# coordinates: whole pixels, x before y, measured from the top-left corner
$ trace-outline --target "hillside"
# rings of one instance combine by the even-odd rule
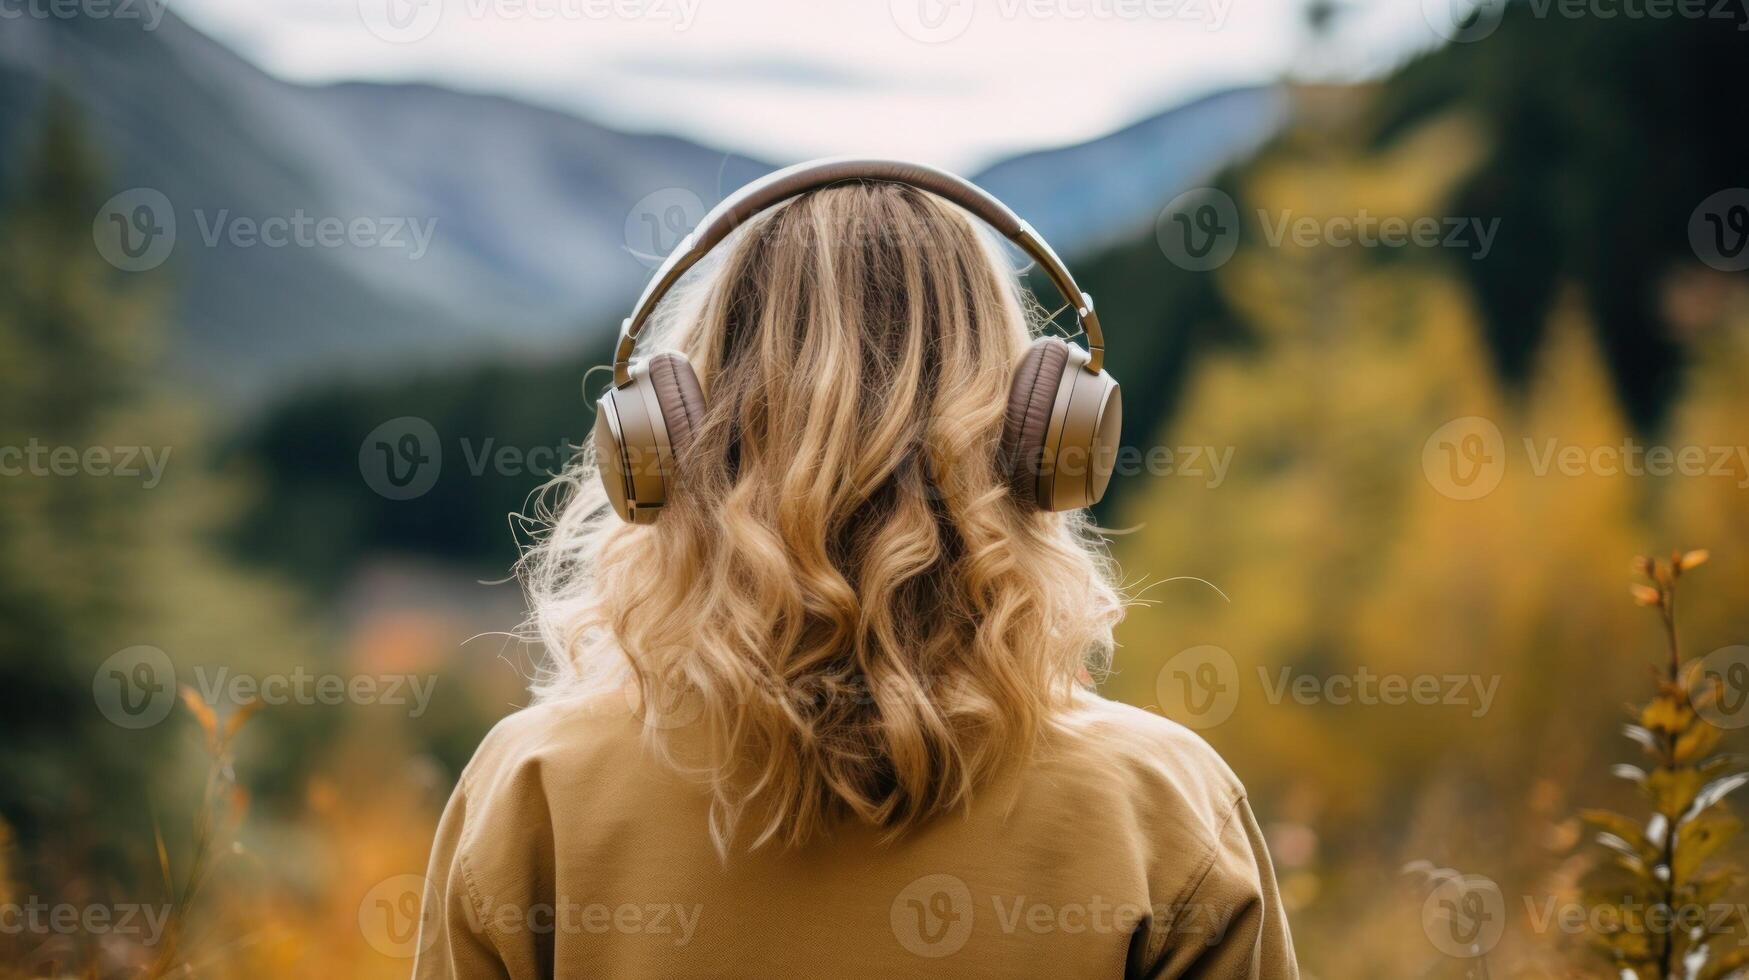
[[[126,19],[14,18],[0,36],[0,186],[11,186],[38,133],[52,91],[71,101],[107,163],[109,195],[139,187],[156,190],[176,227],[167,261],[133,274],[164,281],[175,295],[174,366],[212,396],[252,407],[294,388],[339,377],[366,382],[491,359],[518,361],[571,355],[614,325],[658,259],[721,196],[776,165],[671,135],[627,132],[515,100],[416,84],[296,85],[271,77],[167,11],[154,31]],[[977,175],[1070,254],[1135,229],[1139,216],[1267,137],[1281,119],[1281,93],[1261,89],[1230,92],[1162,112],[1103,139],[1014,158]],[[274,221],[305,223],[304,237],[276,246],[267,242]],[[333,239],[317,240],[315,226],[330,222]]]

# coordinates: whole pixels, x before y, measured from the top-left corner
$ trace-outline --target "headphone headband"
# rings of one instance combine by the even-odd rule
[[[994,196],[956,175],[926,165],[883,159],[829,158],[797,164],[770,174],[741,188],[718,204],[663,262],[622,324],[613,366],[615,387],[625,386],[631,379],[629,364],[636,338],[656,306],[680,277],[740,225],[768,208],[812,190],[849,180],[874,180],[901,183],[938,196],[967,210],[1010,240],[1042,266],[1064,298],[1074,305],[1088,342],[1086,369],[1096,375],[1102,368],[1105,346],[1092,298],[1080,290],[1064,263],[1034,229]]]

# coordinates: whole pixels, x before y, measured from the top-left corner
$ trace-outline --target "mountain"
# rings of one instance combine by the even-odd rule
[[[1110,134],[1085,143],[1017,155],[978,172],[972,179],[1022,213],[1063,255],[1085,254],[1150,228],[1159,209],[1175,195],[1208,179],[1221,167],[1250,154],[1280,129],[1289,115],[1289,97],[1284,87],[1270,86],[1226,90],[1159,113]]]
[[[511,99],[416,84],[299,85],[273,78],[165,10],[155,29],[121,18],[15,18],[0,35],[0,178],[9,186],[38,129],[48,93],[61,92],[78,108],[112,178],[113,193],[144,187],[160,191],[176,225],[168,260],[144,273],[173,282],[178,323],[175,365],[182,375],[224,399],[251,403],[317,379],[404,377],[419,368],[567,352],[611,329],[658,259],[721,195],[776,166],[669,135],[625,132]],[[1281,123],[1283,94],[1266,88],[1227,92],[1167,111],[1092,142],[1017,156],[974,175],[1068,253],[1083,251],[1146,225],[1163,201],[1261,142]]]
[[[410,85],[299,86],[271,78],[167,12],[155,31],[125,20],[16,18],[0,38],[0,176],[10,176],[38,128],[45,94],[57,88],[77,105],[112,174],[114,192],[142,186],[162,191],[176,217],[175,248],[154,274],[171,277],[179,297],[180,367],[197,380],[235,396],[341,371],[396,371],[478,355],[541,351],[573,341],[580,324],[602,320],[646,275],[645,265],[626,251],[624,230],[636,202],[662,187],[709,188],[750,178],[771,168],[674,137],[624,133],[514,101]],[[324,247],[269,247],[246,236],[272,218],[364,220],[363,233]],[[414,235],[421,227],[431,234],[421,255]]]

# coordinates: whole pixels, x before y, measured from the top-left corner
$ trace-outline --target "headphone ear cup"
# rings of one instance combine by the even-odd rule
[[[1037,339],[1017,370],[1006,411],[1003,450],[1012,490],[1019,500],[1047,511],[1068,511],[1097,504],[1108,488],[1121,436],[1121,392],[1109,373],[1085,371],[1091,355],[1056,338]]]
[[[682,458],[692,443],[704,416],[705,400],[695,372],[684,355],[677,352],[664,352],[651,357],[647,363],[649,380],[666,426],[672,455],[677,459]]]
[[[676,458],[689,446],[704,412],[704,400],[695,374],[683,355],[667,352],[631,364],[629,382],[604,393],[599,401],[594,434],[598,471],[608,498],[620,518],[634,524],[653,524],[670,496],[676,471]]]
[[[1044,446],[1053,408],[1069,358],[1069,345],[1056,338],[1044,337],[1034,341],[1016,371],[1005,412],[1005,423],[1002,444],[1002,458],[1014,496],[1024,504],[1040,504],[1039,481],[1045,465]]]

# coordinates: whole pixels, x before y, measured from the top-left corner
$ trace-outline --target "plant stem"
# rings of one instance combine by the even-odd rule
[[[1669,668],[1669,679],[1674,685],[1679,679],[1680,656],[1674,609],[1675,597],[1675,589],[1673,584],[1665,591],[1664,600],[1659,606],[1664,624],[1670,653]]]
[[[1674,609],[1675,595],[1675,584],[1673,579],[1663,591],[1659,608],[1664,625],[1669,652],[1668,680],[1673,687],[1680,683],[1680,654]],[[1665,873],[1662,885],[1663,908],[1673,911],[1675,906],[1674,852],[1680,814],[1670,815],[1665,828],[1661,849]],[[1660,977],[1671,980],[1674,955],[1674,930],[1668,928],[1661,931]],[[1665,736],[1660,739],[1664,767],[1672,771],[1677,768],[1674,736]]]

